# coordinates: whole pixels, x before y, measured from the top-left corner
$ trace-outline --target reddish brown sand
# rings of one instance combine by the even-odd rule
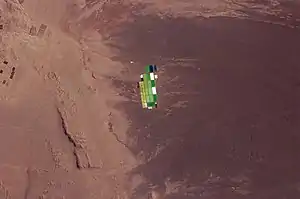
[[[300,24],[295,18],[290,20],[293,27],[288,27],[250,20],[225,17],[214,17],[209,19],[197,18],[190,19],[169,17],[161,18],[154,15],[142,16],[138,15],[133,22],[122,24],[121,30],[112,36],[113,44],[120,47],[121,53],[115,58],[122,60],[128,67],[127,75],[137,75],[143,71],[146,64],[155,63],[159,68],[159,109],[154,111],[142,110],[134,101],[138,99],[134,94],[134,83],[117,81],[115,83],[128,91],[123,94],[133,100],[123,106],[134,123],[128,133],[137,139],[137,146],[132,147],[133,152],[142,156],[146,163],[136,168],[132,173],[142,173],[148,181],[137,189],[136,199],[154,187],[166,198],[197,198],[213,199],[254,198],[269,199],[286,198],[295,199],[300,197],[299,187],[300,175],[297,171],[300,165],[300,138],[299,134],[300,92],[300,68],[298,59],[300,50],[300,29],[294,27]],[[254,19],[267,20],[270,16],[254,15]],[[273,16],[274,23],[281,20]],[[128,64],[131,59],[135,64]]]
[[[134,102],[124,105],[135,124],[129,132],[131,136],[136,136],[138,145],[132,150],[138,154],[141,150],[149,161],[137,168],[135,172],[142,172],[151,183],[166,188],[165,181],[169,178],[173,183],[185,179],[184,186],[192,186],[190,196],[184,196],[184,192],[190,188],[185,187],[166,198],[197,198],[201,195],[205,198],[297,198],[300,194],[297,190],[300,176],[296,169],[300,166],[299,154],[300,150],[299,123],[299,76],[298,53],[300,49],[300,31],[257,22],[219,17],[203,20],[188,21],[181,19],[163,21],[154,17],[141,18],[126,31],[120,35],[118,42],[129,41],[125,44],[124,55],[136,61],[136,70],[143,70],[142,65],[155,62],[163,72],[159,76],[160,108],[156,111],[142,111]],[[151,33],[146,32],[146,28],[151,27]],[[159,154],[155,155],[157,148],[161,148]],[[181,32],[180,37],[175,36]]]
[[[300,99],[299,55],[300,49],[300,8],[298,4],[287,1],[248,1],[192,0],[188,2],[164,0],[98,1],[45,0],[5,1],[0,0],[1,15],[0,66],[0,115],[0,199],[151,199],[300,199],[300,139],[299,135]],[[157,64],[159,69],[158,91],[159,95],[159,109],[151,111],[142,110],[135,82],[148,63]],[[36,35],[40,27],[45,28],[43,24],[47,26],[44,33]]]

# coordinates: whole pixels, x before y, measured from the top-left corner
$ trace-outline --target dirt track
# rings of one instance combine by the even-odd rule
[[[13,0],[1,2],[1,22],[4,26],[1,35],[1,62],[7,60],[8,64],[2,63],[0,81],[7,80],[1,85],[0,121],[0,198],[41,198],[102,199],[117,198],[148,199],[151,194],[153,199],[171,198],[239,199],[297,199],[300,195],[299,156],[299,84],[300,20],[298,2],[276,1],[252,2],[242,1],[238,2],[217,0],[211,1],[170,2],[166,0],[154,1],[44,1],[26,0],[21,4]],[[149,62],[159,65],[159,109],[150,112],[141,109],[135,86],[136,79]],[[34,36],[32,26],[38,29],[41,24],[47,24],[45,35]],[[16,67],[14,77],[10,79],[12,67]]]

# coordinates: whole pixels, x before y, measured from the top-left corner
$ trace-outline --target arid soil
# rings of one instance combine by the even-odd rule
[[[195,199],[300,199],[300,139],[299,135],[300,103],[300,70],[299,63],[300,41],[300,5],[298,1],[277,0],[255,1],[196,0],[184,1],[156,0],[126,0],[122,1],[112,0],[51,0],[0,0],[0,43],[0,199]],[[158,65],[159,73],[158,89],[159,95],[159,108],[151,111],[141,109],[136,82],[145,65],[152,63]]]

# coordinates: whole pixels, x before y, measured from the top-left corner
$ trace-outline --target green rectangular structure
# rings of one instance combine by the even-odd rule
[[[140,77],[141,78],[138,84],[139,89],[140,87],[140,92],[142,107],[145,108],[150,109],[157,108],[157,98],[158,100],[156,85],[156,81],[158,77],[156,73],[157,72],[157,68],[156,65],[149,65],[147,66],[146,67],[146,73],[142,74]]]

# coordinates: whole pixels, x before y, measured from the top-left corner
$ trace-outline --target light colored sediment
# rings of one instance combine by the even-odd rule
[[[116,135],[126,141],[125,133],[128,125],[124,115],[111,106],[122,99],[103,75],[118,75],[121,65],[110,60],[110,51],[101,42],[101,36],[91,31],[79,32],[66,31],[61,28],[64,15],[64,4],[59,1],[44,2],[36,1],[25,1],[22,6],[16,1],[2,1],[2,20],[7,23],[1,33],[1,58],[9,61],[8,65],[0,65],[5,69],[1,78],[7,80],[12,66],[16,66],[16,75],[12,80],[8,80],[8,85],[0,85],[1,102],[0,103],[1,115],[0,168],[5,168],[6,175],[14,175],[17,171],[21,176],[18,183],[19,189],[14,189],[14,179],[1,178],[1,191],[13,198],[38,198],[53,197],[78,198],[110,198],[118,196],[126,199],[126,174],[135,164],[135,160],[128,149],[116,139]],[[30,28],[34,26],[38,29],[41,23],[46,24],[48,27],[44,35],[40,37],[29,35]],[[108,119],[114,125],[114,134],[108,130]],[[109,114],[113,115],[113,120],[109,118]],[[0,175],[4,174],[0,170]]]
[[[116,103],[125,99],[120,97],[105,76],[118,76],[123,67],[120,63],[111,60],[115,49],[111,49],[104,45],[102,37],[96,30],[105,30],[122,22],[130,20],[130,11],[135,11],[144,14],[155,14],[163,17],[167,14],[175,16],[193,17],[198,16],[204,17],[219,16],[250,17],[240,9],[251,9],[263,14],[279,16],[282,12],[275,7],[282,1],[271,1],[265,5],[254,5],[245,1],[229,1],[219,0],[201,1],[197,0],[189,1],[152,0],[110,1],[97,1],[88,5],[82,0],[75,1],[67,0],[26,0],[20,5],[17,0],[0,0],[1,16],[0,22],[4,25],[4,29],[0,31],[0,66],[4,71],[0,78],[0,180],[0,198],[49,198],[54,197],[78,199],[101,198],[129,198],[131,188],[137,187],[144,179],[140,176],[130,184],[127,177],[126,173],[136,166],[137,162],[128,149],[128,143],[133,142],[125,135],[129,125],[123,113],[111,107]],[[118,4],[127,6],[124,12],[118,12],[109,19],[103,18],[102,13],[106,10],[105,5],[112,5],[116,8]],[[30,35],[30,27],[36,27],[37,31],[41,24],[46,24],[48,28],[42,37]],[[8,80],[12,67],[16,67],[16,73],[13,80]],[[176,191],[172,185],[165,182],[171,193]],[[147,5],[144,9],[136,10],[139,4]],[[184,106],[186,102],[182,101],[176,107]],[[3,59],[10,63],[6,66],[2,64]],[[1,85],[2,80],[7,80],[7,85]],[[161,197],[153,192],[153,198]]]

